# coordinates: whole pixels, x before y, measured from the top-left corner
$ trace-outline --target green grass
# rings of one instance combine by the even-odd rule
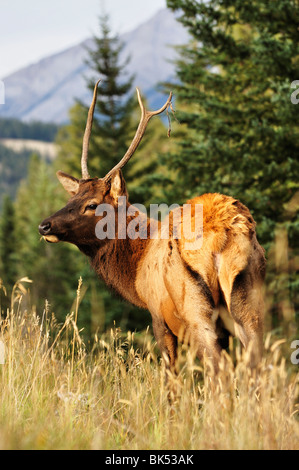
[[[252,377],[238,345],[231,343],[229,356],[225,357],[217,384],[210,379],[205,364],[198,363],[186,347],[182,346],[180,353],[180,375],[167,380],[177,391],[177,397],[171,404],[168,400],[168,388],[165,381],[165,369],[151,336],[146,332],[138,337],[129,332],[124,335],[117,327],[95,339],[93,347],[86,349],[76,325],[77,309],[67,317],[64,325],[58,325],[46,308],[41,319],[34,312],[25,310],[22,298],[22,282],[17,287],[9,315],[0,321],[0,338],[5,345],[5,363],[0,366],[0,449],[111,449],[115,450],[202,449],[299,449],[298,396],[298,375],[287,354],[283,353],[284,344],[268,335],[265,342],[265,355],[257,378]]]

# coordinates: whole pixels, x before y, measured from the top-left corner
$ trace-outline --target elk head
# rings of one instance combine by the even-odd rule
[[[100,218],[96,214],[96,210],[99,205],[105,203],[117,207],[119,196],[127,196],[126,185],[121,170],[133,155],[139,144],[143,136],[149,121],[152,117],[161,113],[171,105],[172,93],[170,93],[169,97],[165,104],[157,111],[150,112],[146,110],[142,102],[139,90],[137,88],[137,94],[139,103],[141,110],[141,118],[135,135],[126,153],[119,163],[114,167],[102,178],[91,178],[89,174],[87,164],[89,143],[92,126],[94,112],[97,96],[98,81],[95,86],[92,103],[89,110],[83,141],[82,156],[81,161],[82,177],[80,180],[61,171],[57,171],[57,176],[62,185],[71,196],[70,199],[65,207],[43,221],[39,227],[39,232],[47,242],[56,243],[60,241],[65,241],[77,245],[84,253],[89,254],[92,247],[96,248],[99,243],[103,243],[103,240],[97,240],[95,233],[95,227]]]

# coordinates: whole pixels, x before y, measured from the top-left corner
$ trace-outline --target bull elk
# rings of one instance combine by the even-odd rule
[[[135,135],[125,155],[115,167],[103,178],[90,178],[87,167],[88,149],[94,111],[97,95],[97,82],[88,115],[81,160],[82,176],[80,180],[61,171],[57,172],[58,179],[71,196],[66,206],[43,221],[39,227],[39,231],[46,241],[53,243],[62,241],[74,244],[88,257],[97,274],[126,300],[143,309],[147,309],[151,312],[154,334],[158,345],[170,368],[175,368],[178,339],[186,339],[195,346],[198,357],[202,357],[204,353],[210,358],[217,372],[221,351],[219,325],[238,337],[246,349],[251,344],[250,363],[254,368],[262,354],[263,317],[262,287],[265,270],[264,251],[257,241],[254,221],[247,207],[234,198],[219,194],[205,194],[188,201],[191,208],[191,223],[194,223],[195,205],[203,205],[202,232],[195,237],[201,239],[201,248],[189,250],[186,237],[173,237],[173,218],[169,213],[170,231],[168,238],[148,236],[144,238],[118,237],[122,229],[117,210],[120,202],[126,201],[126,209],[131,209],[125,182],[121,170],[130,159],[139,145],[150,119],[171,107],[172,94],[159,110],[151,112],[145,109],[138,88],[137,94],[141,112],[141,119]],[[116,237],[101,239],[95,235],[97,223],[103,219],[103,214],[96,213],[100,204],[108,204],[115,212]],[[132,212],[121,221],[126,227],[134,218]],[[146,218],[147,235],[151,219]],[[182,223],[183,212],[179,211]],[[158,232],[162,230],[159,221]]]

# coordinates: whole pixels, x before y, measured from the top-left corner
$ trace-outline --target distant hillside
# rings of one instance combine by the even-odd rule
[[[88,104],[90,97],[86,85],[86,77],[90,73],[85,63],[87,56],[87,48],[93,48],[93,39],[87,39],[83,43],[51,56],[20,70],[4,79],[6,95],[5,105],[0,105],[0,117],[12,117],[26,121],[37,121],[63,123],[68,120],[68,110],[73,105],[76,97]],[[174,60],[177,54],[172,46],[186,43],[188,39],[187,32],[176,20],[174,14],[168,10],[161,10],[149,21],[130,32],[119,36],[125,45],[121,60],[123,61],[130,55],[129,72],[135,74],[135,85],[140,87],[152,107],[161,104],[161,97],[156,88],[157,83],[169,80],[174,77]]]
[[[57,147],[55,143],[29,139],[0,139],[0,144],[7,148],[12,149],[15,153],[20,153],[24,151],[28,151],[32,153],[38,153],[42,157],[52,160],[56,158],[58,152]],[[1,161],[1,151],[0,153],[0,163]]]
[[[14,198],[20,181],[26,178],[29,160],[32,153],[36,153],[48,161],[54,160],[57,154],[57,147],[54,142],[58,128],[58,126],[53,124],[47,124],[35,122],[31,123],[24,123],[14,119],[0,119],[0,213],[2,205],[3,197],[7,193],[10,197]]]

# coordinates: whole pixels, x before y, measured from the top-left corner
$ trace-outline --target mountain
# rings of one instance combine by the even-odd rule
[[[91,74],[85,62],[88,55],[87,49],[93,48],[93,39],[89,38],[83,42],[68,49],[45,58],[8,76],[4,79],[5,91],[5,105],[0,105],[0,117],[11,117],[26,121],[33,121],[54,122],[58,124],[67,122],[69,109],[74,103],[76,98],[88,104],[90,100],[90,94],[86,87],[86,78]],[[184,44],[188,41],[187,33],[181,24],[177,22],[173,13],[166,9],[160,11],[152,18],[129,33],[120,35],[120,40],[125,44],[121,57],[121,63],[130,55],[129,70],[130,74],[135,74],[134,85],[139,87],[151,106],[155,107],[161,103],[161,95],[156,89],[157,83],[174,78],[174,66],[173,61],[176,56],[176,51],[172,46]]]

